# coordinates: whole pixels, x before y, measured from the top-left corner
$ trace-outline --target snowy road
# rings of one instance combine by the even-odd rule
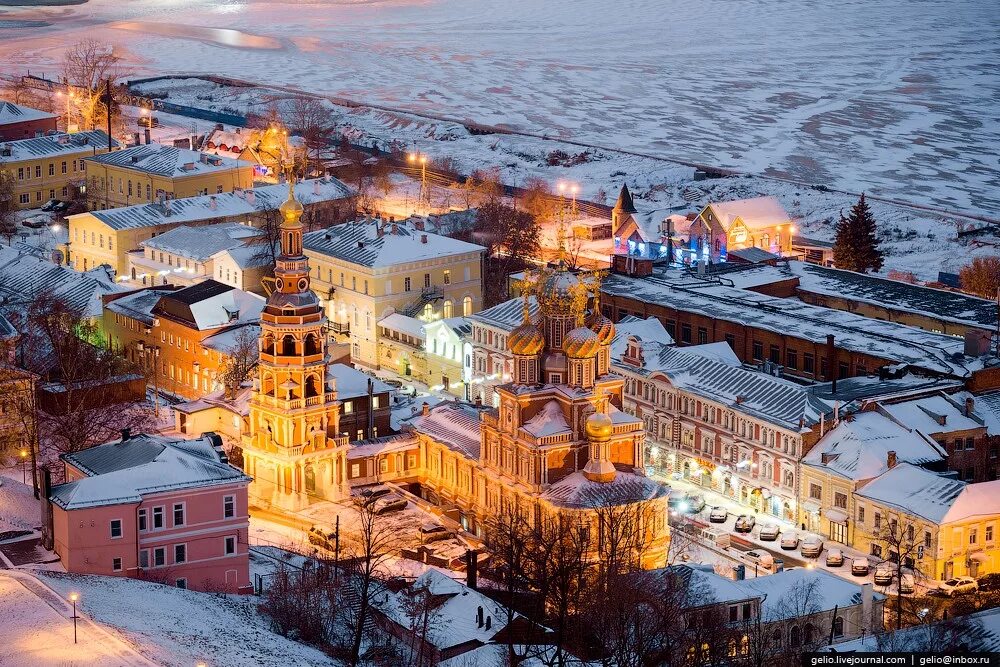
[[[119,43],[139,72],[213,72],[365,101],[500,125],[603,145],[870,192],[971,212],[1000,213],[1000,172],[996,157],[1000,128],[995,111],[1000,99],[1000,17],[993,4],[976,1],[848,0],[842,3],[699,0],[641,0],[611,4],[598,0],[462,0],[312,1],[92,0],[82,6],[0,10],[0,69],[54,72],[65,44],[96,35]]]

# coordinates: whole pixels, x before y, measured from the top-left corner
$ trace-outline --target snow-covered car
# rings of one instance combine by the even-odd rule
[[[966,576],[946,580],[942,582],[938,588],[939,592],[950,597],[957,595],[972,593],[978,591],[978,584],[974,578]]]
[[[379,498],[391,493],[392,491],[389,487],[383,486],[374,486],[376,487],[367,488],[362,490],[361,494],[364,504],[367,505],[374,503]]]
[[[867,558],[861,557],[863,558],[853,558],[851,566],[851,572],[853,576],[868,576],[870,569],[870,564]]]
[[[782,535],[780,543],[781,549],[786,550],[793,550],[799,547],[798,546],[800,541],[799,535],[793,532],[791,533],[787,533]]]
[[[723,523],[727,521],[729,514],[727,510],[722,507],[716,506],[711,508],[709,515],[709,521],[712,523]]]
[[[915,579],[913,574],[905,572],[900,575],[899,588],[899,592],[902,594],[911,594],[915,592]]]
[[[40,210],[47,212],[52,211],[57,204],[61,201],[57,199],[50,199],[40,207]]]
[[[751,515],[739,515],[735,523],[734,528],[736,532],[748,533],[751,532],[756,523],[755,517]]]
[[[421,526],[419,530],[420,538],[421,543],[425,544],[431,542],[451,538],[452,532],[442,525],[433,523],[429,523]]]
[[[773,555],[766,551],[748,551],[743,554],[743,558],[750,564],[769,570],[773,568],[774,564]]]
[[[800,549],[800,553],[803,557],[818,558],[823,550],[823,542],[821,538],[811,535],[802,540]]]
[[[402,510],[406,508],[408,501],[404,498],[394,493],[389,493],[378,498],[373,504],[375,514],[381,515]]]
[[[837,548],[833,548],[828,551],[826,559],[826,565],[832,567],[839,567],[843,565],[844,561],[844,556],[842,551]]]
[[[51,218],[47,215],[36,215],[22,221],[23,226],[33,229],[39,229],[47,227],[51,224]]]
[[[876,585],[887,586],[891,584],[895,576],[895,571],[893,565],[890,563],[884,562],[877,565],[873,576],[873,580]]]
[[[761,525],[759,533],[759,539],[763,541],[773,541],[777,540],[781,532],[779,526],[773,523],[766,523]]]
[[[329,530],[319,526],[312,526],[308,532],[308,540],[310,544],[321,547],[325,549],[333,550],[336,539],[335,531]]]
[[[71,207],[72,203],[65,201],[60,201],[51,208],[52,212],[56,212],[58,213],[67,211]]]
[[[671,479],[675,481],[679,481],[683,479],[683,473],[679,471],[678,471],[676,472],[675,472],[670,475]]]
[[[687,495],[686,501],[688,506],[686,511],[690,513],[697,514],[704,510],[706,503],[703,496],[696,494]]]

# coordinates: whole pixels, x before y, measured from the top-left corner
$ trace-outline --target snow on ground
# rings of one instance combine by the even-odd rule
[[[512,0],[500,3],[484,0],[349,2],[342,0],[285,1],[135,0],[92,0],[74,7],[5,9],[0,15],[6,34],[0,49],[3,70],[55,73],[65,45],[96,35],[117,42],[138,72],[211,72],[459,119],[467,119],[596,144],[893,195],[968,211],[998,212],[1000,175],[994,156],[1000,129],[994,110],[1000,94],[996,66],[1000,45],[994,38],[1000,17],[989,2],[926,3],[916,12],[906,0],[849,0],[844,3],[734,3],[723,0],[645,0],[609,5],[601,0]]]
[[[39,501],[35,499],[31,485],[30,468],[28,471],[27,484],[22,483],[23,478],[20,464],[9,468],[0,468],[0,532],[32,530],[39,526],[41,511]]]
[[[188,667],[201,660],[213,667],[242,667],[287,664],[304,666],[337,665],[334,661],[319,651],[273,633],[256,610],[257,598],[253,596],[226,596],[182,590],[169,586],[125,578],[39,572],[39,577],[65,598],[72,592],[79,593],[81,610],[95,621],[112,629],[139,652],[158,665],[165,667]]]

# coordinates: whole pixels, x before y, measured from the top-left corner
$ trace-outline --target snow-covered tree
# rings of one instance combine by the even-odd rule
[[[879,241],[876,235],[876,222],[866,201],[864,193],[852,208],[847,218],[841,213],[840,220],[837,225],[836,234],[833,250],[834,262],[837,268],[864,273],[871,271],[879,271],[883,265],[883,254],[879,247]]]

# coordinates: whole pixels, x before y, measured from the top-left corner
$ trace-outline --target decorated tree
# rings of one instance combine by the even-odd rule
[[[879,248],[879,242],[876,235],[876,223],[863,193],[846,218],[842,213],[837,226],[833,250],[834,262],[837,268],[864,273],[871,271],[879,271],[883,264],[883,254]]]

